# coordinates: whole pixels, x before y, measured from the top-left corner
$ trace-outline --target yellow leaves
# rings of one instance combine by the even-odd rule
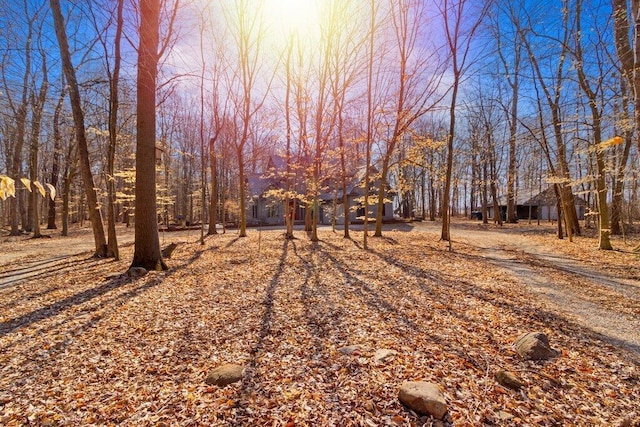
[[[32,192],[31,186],[31,182],[28,178],[22,177],[24,178],[20,178],[20,180],[25,187],[29,192]]]
[[[195,261],[192,254],[202,250],[198,242],[188,243],[172,258],[180,268],[153,287],[124,282],[115,286],[103,281],[114,269],[114,262],[91,261],[91,272],[70,265],[62,274],[30,281],[26,286],[1,289],[2,301],[10,308],[0,313],[0,322],[10,325],[12,320],[91,292],[92,298],[54,312],[0,338],[0,365],[8,367],[0,380],[0,425],[12,425],[11,411],[19,414],[20,426],[29,415],[61,413],[63,420],[90,425],[215,425],[232,422],[238,425],[399,425],[420,425],[421,419],[397,401],[397,387],[403,380],[428,380],[442,384],[451,407],[450,416],[442,425],[520,424],[536,420],[545,425],[597,425],[596,418],[607,421],[634,410],[640,397],[637,385],[638,372],[614,351],[603,353],[588,331],[571,322],[568,334],[561,314],[554,314],[554,340],[563,351],[561,356],[544,365],[530,365],[513,357],[512,338],[532,324],[544,324],[545,318],[535,318],[535,310],[544,306],[502,271],[482,259],[477,245],[460,245],[456,254],[440,250],[436,232],[389,232],[389,239],[373,240],[374,253],[367,252],[328,230],[320,230],[321,241],[314,245],[304,237],[285,243],[279,231],[262,231],[260,257],[249,256],[258,248],[258,233],[252,233],[239,245],[233,232],[217,236]],[[203,372],[222,359],[250,365],[242,384],[210,388],[203,380]],[[499,368],[517,372],[527,384],[522,394],[499,386],[490,373]],[[371,357],[382,347],[399,351],[393,363],[375,366]],[[358,344],[361,352],[346,356],[335,349]],[[553,250],[542,238],[527,237],[532,244]],[[491,235],[483,230],[478,238],[492,245]],[[115,268],[126,269],[127,261],[120,261]],[[42,425],[43,418],[33,418],[32,424]],[[465,243],[473,236],[465,229]],[[356,229],[354,242],[363,235]],[[91,316],[101,306],[100,317]],[[47,358],[37,355],[47,349]],[[580,277],[581,290],[587,280]]]
[[[600,144],[603,148],[605,147],[609,147],[622,144],[624,141],[622,137],[618,136],[615,136],[605,141]]]
[[[55,199],[56,194],[56,190],[54,186],[48,183],[45,184],[49,190],[49,195],[52,201]]]
[[[622,144],[625,140],[621,137],[619,136],[615,136],[607,140],[601,142],[593,148],[599,152],[600,152],[609,148]]]
[[[32,186],[36,188],[40,194],[44,197],[46,196],[46,192],[45,185],[49,190],[49,195],[52,200],[54,200],[56,195],[56,191],[54,186],[47,183],[43,186],[39,181],[33,181],[23,176],[20,181],[24,186],[27,191],[32,192]],[[5,175],[0,175],[0,199],[4,201],[9,197],[15,197],[16,190],[15,185],[15,180]]]
[[[15,181],[9,177],[4,175],[0,175],[0,199],[4,200],[8,197],[15,197]]]
[[[45,197],[46,193],[44,188],[42,184],[37,181],[33,181],[33,185],[37,188],[42,197]]]

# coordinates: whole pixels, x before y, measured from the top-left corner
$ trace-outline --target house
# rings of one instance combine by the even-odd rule
[[[518,219],[536,219],[554,221],[558,219],[557,204],[557,200],[553,185],[545,190],[535,195],[528,194],[518,196],[516,202],[516,215]],[[586,201],[580,197],[574,196],[574,203],[579,220],[583,220],[585,215]],[[499,208],[504,220],[506,217],[506,197],[499,198]],[[496,209],[492,203],[488,207],[488,218],[495,218]]]
[[[348,206],[347,210],[349,223],[363,223],[365,212],[364,206],[365,184],[365,167],[360,167],[357,171],[348,177],[346,188],[348,200]],[[335,222],[340,225],[344,224],[345,218],[345,210],[343,204],[343,193],[341,180],[331,180],[328,186],[328,191],[321,195],[323,202],[321,216],[321,222],[324,224],[332,224],[335,216]],[[377,179],[370,182],[370,194],[373,198],[369,202],[369,219],[373,221],[375,218],[377,210],[377,204],[374,204],[377,198],[377,191],[380,181]],[[383,222],[389,221],[393,220],[392,193],[387,190],[387,195],[383,209]],[[375,177],[379,171],[372,165],[369,170],[371,177]]]
[[[267,172],[260,174],[252,174],[247,177],[248,200],[246,214],[247,225],[279,225],[284,224],[284,204],[283,195],[286,189],[286,159],[280,156],[274,155],[269,158]],[[332,224],[335,215],[336,224],[344,224],[345,214],[341,181],[336,179],[326,179],[324,185],[324,190],[320,195],[320,205],[318,222],[322,224]],[[361,167],[348,178],[347,190],[348,200],[348,219],[350,223],[361,223],[364,212],[362,200],[364,193],[365,168]],[[307,189],[304,180],[299,178],[303,174],[298,170],[293,170],[290,185],[290,189],[301,195],[306,194]],[[304,223],[306,204],[299,199],[295,203],[295,223]],[[393,220],[392,202],[385,203],[383,221]],[[377,194],[377,181],[372,181],[370,194]],[[371,177],[378,173],[373,165],[370,169]],[[370,217],[375,217],[375,206],[370,206],[369,210],[374,212]]]
[[[251,225],[284,225],[284,204],[283,195],[286,190],[286,161],[284,157],[274,155],[269,158],[267,169],[265,173],[250,174],[246,180],[248,201],[246,205],[246,224]],[[296,209],[295,216],[295,223],[304,223],[305,205],[298,200],[295,204]],[[294,177],[290,183],[290,190],[303,195],[306,190],[304,183]]]

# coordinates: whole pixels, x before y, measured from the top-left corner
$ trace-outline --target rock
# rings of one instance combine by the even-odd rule
[[[379,365],[385,364],[393,360],[397,353],[395,350],[387,349],[380,349],[375,351],[374,358],[374,362]]]
[[[509,412],[508,412],[501,410],[495,414],[495,416],[496,418],[501,421],[508,421],[513,419],[514,417],[514,415]]]
[[[145,276],[148,272],[145,268],[141,267],[131,267],[126,273],[129,277],[134,278],[139,278]]]
[[[338,352],[345,355],[356,355],[360,353],[362,349],[361,350],[361,346],[357,345],[352,345],[343,347],[337,349]]]
[[[547,360],[556,356],[558,353],[550,347],[548,338],[543,332],[530,332],[522,335],[514,342],[517,353],[526,360]]]
[[[430,415],[438,419],[443,419],[448,409],[445,399],[439,387],[435,384],[422,381],[415,381],[411,382],[405,382],[401,387],[399,393],[399,401],[411,409],[423,415]]]
[[[517,391],[525,385],[516,375],[507,371],[501,370],[495,373],[495,377],[499,384],[503,386]]]
[[[242,380],[244,367],[240,365],[234,364],[226,364],[220,366],[216,368],[208,374],[207,378],[205,379],[205,383],[209,385],[216,385],[222,387],[235,382]]]
[[[640,427],[640,417],[636,412],[632,412],[626,416],[618,421],[617,426],[618,427]]]

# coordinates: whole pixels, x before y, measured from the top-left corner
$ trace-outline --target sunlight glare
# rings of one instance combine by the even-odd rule
[[[267,17],[273,24],[275,29],[279,29],[284,34],[295,33],[299,36],[305,36],[314,31],[319,24],[318,20],[320,13],[318,0],[264,0],[264,11]]]

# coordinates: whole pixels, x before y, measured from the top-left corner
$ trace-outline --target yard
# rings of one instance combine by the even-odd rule
[[[0,425],[110,425],[153,426],[240,425],[325,426],[430,425],[637,425],[640,396],[640,342],[637,334],[640,315],[640,287],[637,255],[620,241],[613,242],[623,250],[605,253],[594,250],[591,239],[578,238],[573,243],[555,240],[552,227],[511,226],[500,230],[473,222],[454,223],[452,253],[439,237],[437,224],[391,225],[383,238],[369,238],[369,251],[362,249],[362,232],[354,231],[352,241],[323,228],[320,242],[314,245],[301,230],[293,241],[285,241],[281,230],[252,231],[242,240],[233,233],[209,237],[201,247],[196,233],[166,236],[165,242],[180,241],[168,262],[170,269],[133,279],[125,274],[132,255],[132,245],[122,247],[122,261],[90,259],[88,252],[77,255],[55,252],[46,245],[70,248],[70,243],[58,237],[41,241],[2,241],[0,271]],[[425,380],[439,385],[449,408],[443,421],[415,413],[398,401],[398,390],[404,381]],[[544,362],[524,361],[514,350],[514,342],[523,332],[544,331],[559,356]],[[222,388],[204,381],[212,369],[227,362],[243,366],[242,380]],[[501,369],[513,373],[525,384],[517,391],[499,384],[495,375]],[[375,360],[378,350],[392,350],[384,360]]]

